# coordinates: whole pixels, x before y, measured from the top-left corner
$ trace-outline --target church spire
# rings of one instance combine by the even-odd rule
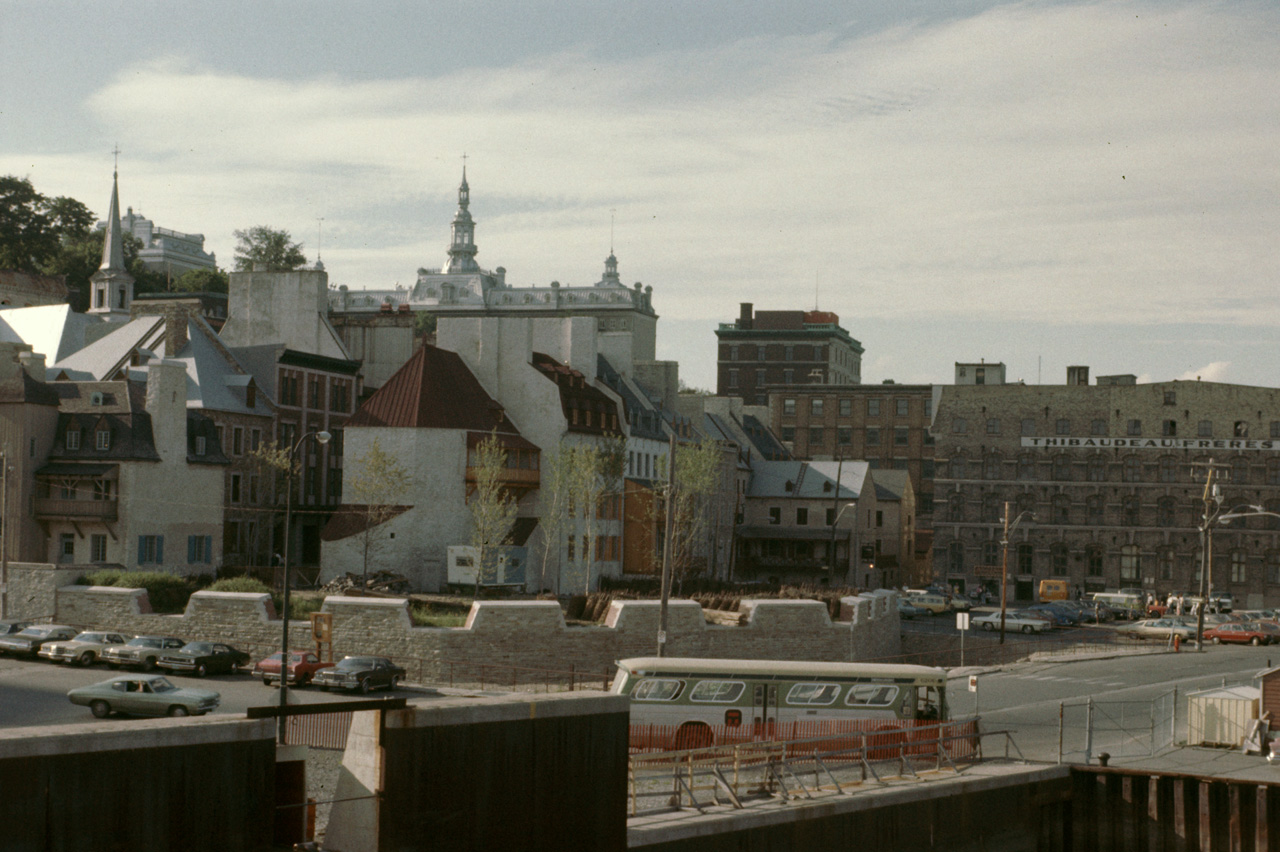
[[[469,212],[469,187],[466,177],[465,155],[462,178],[458,193],[458,208],[451,226],[451,237],[447,263],[443,271],[447,273],[470,272],[481,271],[475,260],[477,248],[474,242],[474,234],[475,224]]]
[[[124,243],[119,212],[118,187],[118,168],[113,168],[113,187],[106,222],[101,267],[90,278],[91,295],[89,313],[108,316],[128,318],[133,294],[134,277],[126,270],[123,254]]]

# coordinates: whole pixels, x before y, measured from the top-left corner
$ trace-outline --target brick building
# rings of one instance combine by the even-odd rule
[[[754,311],[751,303],[742,303],[739,317],[734,323],[721,323],[716,332],[718,344],[717,395],[742,398],[748,405],[766,405],[768,385],[847,385],[861,382],[860,361],[864,347],[839,325],[839,317],[834,313],[818,311]]]
[[[1280,512],[1280,389],[1191,381],[1137,384],[1116,376],[1089,386],[1086,368],[1073,367],[1067,385],[959,385],[942,388],[934,425],[938,471],[934,485],[935,574],[957,587],[998,586],[1004,504],[1008,501],[1012,518],[1025,511],[1035,515],[1018,526],[1008,545],[1011,596],[1030,601],[1041,578],[1063,578],[1083,592],[1138,586],[1157,594],[1198,591],[1205,463],[1225,464],[1219,479],[1227,508],[1249,503]],[[1255,608],[1280,604],[1280,525],[1274,517],[1254,517],[1216,528],[1213,541],[1211,579],[1215,589],[1232,592],[1238,605]]]

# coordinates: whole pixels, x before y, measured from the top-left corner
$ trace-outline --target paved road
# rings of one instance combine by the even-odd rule
[[[38,660],[33,661],[0,656],[0,728],[91,722],[88,708],[71,704],[66,697],[67,690],[75,687],[94,683],[125,672],[113,671],[100,664],[85,669]],[[177,675],[167,675],[177,686],[191,686],[214,690],[222,695],[222,703],[216,714],[243,715],[249,706],[278,705],[279,691],[245,674],[233,675],[216,675],[200,678]],[[290,689],[290,703],[304,703],[346,700],[354,696],[337,693],[328,693],[314,688]],[[379,691],[370,697],[387,694]]]

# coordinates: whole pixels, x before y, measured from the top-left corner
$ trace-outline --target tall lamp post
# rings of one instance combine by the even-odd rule
[[[286,714],[288,685],[287,681],[290,650],[289,625],[290,621],[290,570],[291,519],[294,487],[294,469],[295,457],[300,449],[309,438],[314,438],[319,445],[326,445],[332,437],[328,431],[316,431],[303,434],[290,450],[287,460],[286,499],[283,552],[283,601],[279,711],[277,735],[279,744],[285,744],[287,721]]]
[[[1034,513],[1028,510],[1022,512],[1010,523],[1009,519],[1010,505],[1006,500],[1004,504],[1003,531],[1001,540],[1002,552],[1000,603],[1000,634],[999,643],[1003,644],[1005,640],[1007,598],[1007,579],[1008,575],[1007,556],[1009,536],[1024,518],[1029,518],[1034,522]]]

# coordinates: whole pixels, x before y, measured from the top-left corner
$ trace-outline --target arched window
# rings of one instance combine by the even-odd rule
[[[1016,513],[1014,517],[1009,519],[1010,523],[1019,515],[1025,512],[1030,513],[1034,513],[1036,506],[1036,500],[1035,495],[1031,492],[1021,492],[1018,496],[1016,502]]]
[[[1069,496],[1065,494],[1060,493],[1054,495],[1052,499],[1052,522],[1056,524],[1069,524],[1071,519],[1070,517],[1071,503]]]
[[[1141,462],[1138,456],[1134,455],[1129,455],[1124,458],[1122,462],[1122,478],[1124,482],[1137,482],[1141,481]]]
[[[1174,549],[1171,547],[1163,547],[1157,553],[1159,578],[1165,581],[1169,581],[1173,580],[1175,557]]]
[[[987,454],[984,460],[984,470],[983,475],[985,479],[992,480],[1001,479],[1001,474],[1002,460],[998,454]]]
[[[1176,525],[1176,502],[1174,498],[1170,496],[1165,496],[1158,499],[1156,504],[1157,512],[1157,525],[1163,527],[1171,527]]]
[[[1001,519],[1003,504],[998,494],[992,493],[983,494],[981,512],[981,520],[985,523],[999,523]]]
[[[983,542],[982,555],[982,563],[987,566],[999,566],[1001,563],[1000,542],[993,540],[988,540]]]
[[[1249,469],[1248,460],[1243,457],[1237,457],[1231,460],[1230,476],[1229,480],[1233,486],[1237,486],[1246,485],[1250,483]]]
[[[1021,574],[1029,574],[1033,573],[1034,565],[1034,546],[1028,543],[1017,544],[1016,559],[1017,571]]]
[[[1052,478],[1057,481],[1067,481],[1071,480],[1071,460],[1069,456],[1065,455],[1058,455],[1053,458],[1052,465]]]
[[[962,495],[958,494],[954,494],[949,499],[947,503],[947,517],[950,522],[964,522],[964,499]]]
[[[1139,522],[1139,498],[1135,495],[1124,495],[1121,500],[1121,517],[1123,525],[1133,526],[1137,526]]]
[[[1104,552],[1102,547],[1094,545],[1088,548],[1086,552],[1086,569],[1088,576],[1095,577],[1102,577],[1104,572]]]
[[[1104,505],[1103,496],[1096,494],[1086,496],[1086,523],[1095,526],[1104,524]]]
[[[1102,482],[1107,480],[1107,463],[1105,457],[1099,455],[1089,457],[1087,464],[1087,477],[1088,481],[1097,482]]]
[[[1237,584],[1246,582],[1246,554],[1244,550],[1240,549],[1235,549],[1230,552],[1230,572],[1231,582]]]
[[[950,572],[955,573],[963,573],[965,565],[964,554],[964,543],[956,541],[948,544],[948,567]]]
[[[1271,485],[1280,485],[1280,460],[1276,459],[1269,459],[1266,464],[1266,484]]]
[[[962,456],[958,456],[950,459],[949,464],[950,478],[958,480],[962,480],[966,478],[966,459]]]
[[[1169,456],[1164,456],[1159,459],[1159,481],[1163,483],[1173,483],[1178,481],[1176,458]]]
[[[1050,555],[1051,571],[1053,575],[1060,576],[1065,576],[1067,573],[1068,561],[1068,548],[1066,544],[1061,542],[1056,542],[1050,546]]]
[[[1024,481],[1036,479],[1036,461],[1034,456],[1030,454],[1021,454],[1017,460],[1017,478]]]

